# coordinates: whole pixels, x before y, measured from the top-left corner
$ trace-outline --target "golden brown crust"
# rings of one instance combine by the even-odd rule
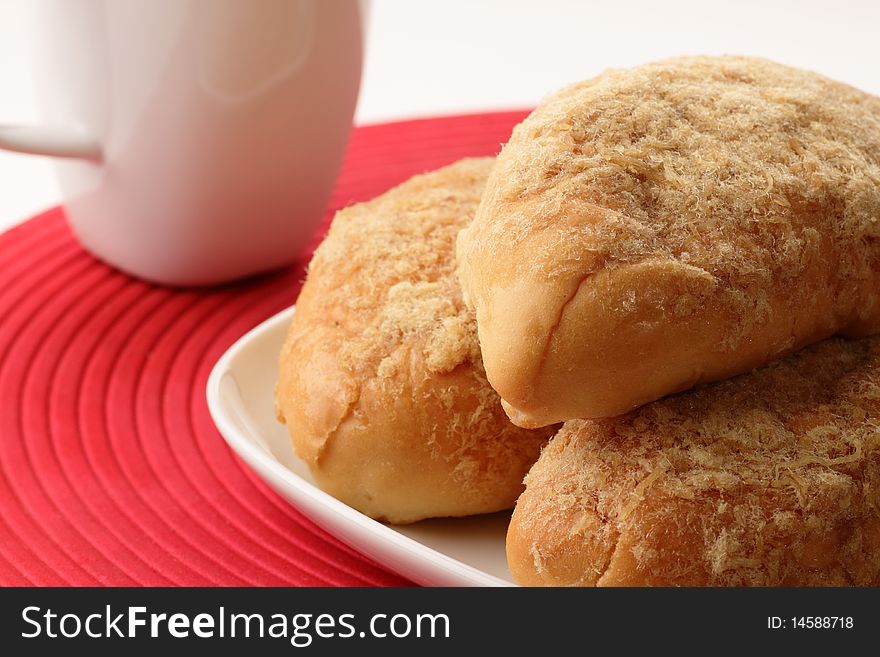
[[[338,213],[326,239],[314,254],[281,357],[276,399],[279,417],[288,424],[295,452],[308,463],[317,482],[330,493],[368,515],[400,523],[436,516],[459,516],[510,508],[522,489],[522,478],[551,432],[520,430],[507,420],[482,368],[473,314],[465,307],[454,271],[453,250],[456,233],[471,220],[493,159],[467,159],[438,171],[416,177],[372,201],[352,206]]]
[[[739,57],[698,57],[669,60],[629,70],[613,70],[551,96],[517,128],[500,155],[474,222],[459,237],[458,256],[466,300],[475,307],[483,356],[489,378],[517,424],[533,427],[563,419],[612,416],[696,383],[732,376],[836,332],[866,336],[880,327],[880,99],[822,77],[762,60]]]
[[[567,421],[526,478],[527,489],[519,499],[509,530],[507,548],[511,572],[520,583],[532,585],[880,585],[880,338],[849,341],[835,337],[757,371],[661,400],[616,419]]]

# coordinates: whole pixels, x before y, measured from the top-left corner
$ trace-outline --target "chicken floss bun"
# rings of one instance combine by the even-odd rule
[[[616,419],[567,421],[526,478],[527,487],[517,504],[508,532],[507,551],[511,571],[518,582],[529,585],[632,586],[652,585],[771,586],[880,586],[880,337],[853,341],[833,338],[751,373],[658,401]]]
[[[279,418],[287,424],[295,452],[308,464],[319,487],[368,516],[404,524],[428,517],[478,514],[510,508],[523,488],[522,480],[552,430],[528,431],[510,424],[483,371],[473,314],[464,304],[454,269],[454,244],[456,235],[472,218],[494,159],[467,159],[432,173],[420,175],[369,202],[354,205],[338,213],[324,242],[315,252],[280,359],[276,406]]]
[[[460,272],[466,301],[475,308],[485,369],[514,423],[528,428],[563,420],[615,416],[676,391],[742,373],[833,334],[864,336],[880,330],[880,99],[818,75],[758,59],[739,57],[695,57],[668,60],[628,70],[613,70],[552,95],[515,129],[490,176],[475,220],[459,239]]]

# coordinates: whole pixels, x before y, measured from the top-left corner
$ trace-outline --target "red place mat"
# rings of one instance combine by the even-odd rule
[[[135,280],[96,261],[76,244],[60,209],[54,209],[0,235],[0,585],[403,585],[409,583],[324,533],[270,490],[234,456],[216,430],[208,414],[204,389],[213,362],[244,332],[295,301],[304,273],[304,262],[284,272],[209,290],[170,290]],[[523,111],[411,121],[355,129],[330,211],[380,193],[416,173],[437,168],[462,157],[495,154]]]

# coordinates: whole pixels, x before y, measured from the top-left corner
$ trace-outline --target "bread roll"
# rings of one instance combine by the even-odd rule
[[[371,517],[402,524],[433,516],[459,516],[496,511],[511,507],[522,489],[523,478],[551,431],[528,431],[513,426],[505,416],[496,393],[488,385],[481,362],[473,314],[465,307],[454,271],[454,239],[459,230],[471,221],[493,159],[467,159],[436,172],[416,177],[372,201],[350,207],[337,214],[327,238],[314,254],[280,360],[276,399],[279,418],[287,423],[296,453],[307,462],[316,481],[324,490]]]
[[[880,329],[880,99],[820,76],[762,60],[737,57],[673,59],[628,70],[613,70],[548,97],[514,132],[499,157],[473,224],[459,238],[458,256],[465,298],[476,310],[481,348],[488,377],[515,423],[528,428],[566,419],[615,416],[675,391],[741,373],[835,333],[861,337]]]
[[[616,419],[567,421],[527,476],[527,489],[519,499],[509,529],[506,552],[514,579],[526,585],[708,585],[719,586],[880,585],[880,338],[851,341],[833,338],[755,372],[661,400]]]

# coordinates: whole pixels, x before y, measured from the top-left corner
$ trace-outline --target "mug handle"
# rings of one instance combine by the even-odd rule
[[[22,153],[64,158],[82,159],[97,163],[102,161],[102,150],[97,140],[84,129],[78,125],[60,126],[20,126],[0,125],[0,149]]]

